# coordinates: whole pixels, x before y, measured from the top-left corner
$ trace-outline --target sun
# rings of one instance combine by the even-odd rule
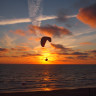
[[[43,50],[42,52],[42,56],[39,57],[41,65],[42,64],[52,64],[52,60],[53,61],[56,59],[54,55],[52,54],[51,53],[51,52],[46,49],[47,50]]]

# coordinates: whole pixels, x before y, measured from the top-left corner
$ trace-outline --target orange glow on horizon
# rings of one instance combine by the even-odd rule
[[[52,64],[52,60],[53,62],[56,58],[56,55],[51,54],[51,52],[50,51],[46,49],[42,49],[42,56],[39,56],[40,63],[43,64]],[[46,60],[47,59],[49,60]]]

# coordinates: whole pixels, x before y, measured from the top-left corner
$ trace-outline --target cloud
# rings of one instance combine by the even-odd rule
[[[40,16],[39,16],[35,19],[38,21],[43,21],[53,19],[57,19],[57,16],[51,15],[53,16],[48,16],[42,15]]]
[[[39,10],[40,13],[40,4],[42,0],[28,0],[28,4],[29,12],[29,17],[36,17],[37,14]]]
[[[36,18],[38,21],[42,21],[46,20],[55,19],[59,21],[63,22],[68,19],[71,18],[73,18],[77,16],[78,15],[66,15],[62,13],[58,14],[57,16],[53,15],[49,16],[43,15],[39,16]]]
[[[62,55],[66,56],[67,55],[71,55],[69,53],[65,52],[53,52],[55,53],[50,53],[53,54]],[[64,51],[65,51],[65,50],[64,49]]]
[[[30,51],[32,49],[29,47],[22,46],[18,46],[14,48],[11,48],[11,51]]]
[[[32,24],[35,25],[40,26],[41,22],[42,21],[39,21],[36,19],[37,17],[42,15],[42,9],[40,5],[42,0],[28,0],[28,6],[29,12],[29,16],[31,19]]]
[[[70,11],[68,14],[68,10],[60,10],[57,15],[56,20],[59,22],[66,22],[68,19],[76,17],[78,15],[69,15]]]
[[[26,18],[12,19],[8,19],[0,20],[0,25],[8,25],[13,24],[24,23],[28,23],[32,22],[33,25],[35,25],[39,26],[40,25],[42,21],[54,19],[58,20],[62,18],[57,16],[51,15],[52,16],[39,15],[39,16],[32,18],[33,17]],[[66,15],[67,16],[62,15],[62,16],[63,19],[67,19],[72,18],[77,16],[75,15],[68,16]]]
[[[0,57],[7,57],[7,53],[9,53],[9,49],[7,48],[0,48]]]
[[[65,57],[68,59],[74,59],[74,57]]]
[[[15,46],[14,40],[15,42],[16,38],[10,37],[9,35],[5,34],[3,38],[0,39],[0,43],[4,46],[7,47],[11,47]]]
[[[26,35],[24,30],[20,29],[14,31],[12,30],[9,31],[19,35],[24,36]]]
[[[80,45],[93,45],[95,43],[89,42],[84,42],[80,43]]]
[[[39,56],[43,56],[40,54],[32,54],[28,53],[24,55],[21,55],[21,57],[25,57],[32,56],[34,57]]]
[[[32,56],[34,57],[39,56],[43,56],[40,54],[33,53],[27,52],[31,50],[31,48],[22,46],[17,46],[19,47],[11,48],[0,48],[0,57],[15,57],[13,58],[20,57],[27,57]],[[6,54],[7,53],[9,54]]]
[[[89,52],[95,54],[96,54],[96,50],[92,50],[92,51]]]
[[[53,37],[51,36],[56,37],[61,37],[63,35],[70,35],[71,33],[69,30],[63,27],[61,27],[56,25],[52,25],[40,26],[42,27],[30,25],[29,28],[29,29],[31,32],[31,33],[36,35],[36,31],[39,31],[40,33],[40,34],[49,36]]]
[[[84,8],[80,8],[79,13],[77,15],[77,19],[78,19],[85,24],[87,24],[92,27],[96,28],[96,4],[92,5],[88,7]]]
[[[73,52],[72,55],[88,55],[88,53],[78,52]]]
[[[59,49],[65,51],[69,51],[70,49],[63,46],[64,45],[59,44],[55,44],[51,43],[51,46],[55,49]],[[65,53],[64,52],[64,54],[65,54]]]
[[[0,48],[0,52],[7,52],[10,51],[6,48]]]
[[[90,57],[86,56],[78,56],[77,59],[79,59],[83,60],[84,59],[88,59]]]
[[[26,23],[31,22],[31,19],[29,18],[21,18],[19,19],[10,19],[0,20],[0,25],[6,25],[15,24],[22,23]]]
[[[25,31],[21,29],[18,29],[14,31],[15,30],[10,30],[10,32],[14,32],[12,33],[17,34],[21,36],[25,36],[29,34],[31,34],[36,36],[40,35],[38,36],[43,35],[53,37],[61,37],[65,35],[70,35],[73,33],[69,32],[71,31],[66,28],[60,26],[54,25],[47,25],[43,26],[39,27],[41,26],[30,25],[29,24],[28,29],[29,30]],[[27,40],[31,40],[35,39],[36,41],[40,40],[40,38],[36,38],[32,37]]]

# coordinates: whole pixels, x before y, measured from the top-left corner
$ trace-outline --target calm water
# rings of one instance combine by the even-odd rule
[[[48,91],[56,89],[62,89],[77,88],[92,87],[96,87],[96,65],[10,65],[6,64],[8,65],[0,65],[0,92],[10,92],[27,91]]]

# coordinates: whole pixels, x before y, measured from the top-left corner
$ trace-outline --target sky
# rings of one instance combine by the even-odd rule
[[[96,64],[96,1],[94,0],[0,0],[0,64]],[[45,47],[41,47],[40,41],[43,36],[47,36],[52,38],[52,42],[46,42]],[[48,61],[45,60],[47,57]]]

